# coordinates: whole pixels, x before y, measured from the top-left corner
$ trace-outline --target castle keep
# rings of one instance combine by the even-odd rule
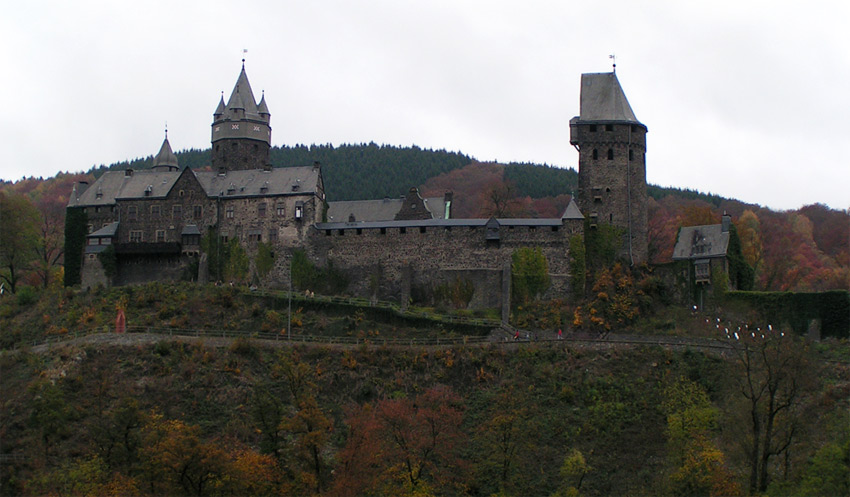
[[[437,287],[461,283],[472,289],[468,307],[505,307],[509,301],[512,255],[518,248],[534,248],[545,257],[551,283],[547,296],[565,296],[570,290],[570,239],[583,234],[587,214],[590,230],[605,222],[623,229],[623,255],[638,263],[646,260],[645,126],[636,119],[614,74],[584,74],[582,80],[580,116],[570,120],[570,141],[579,151],[579,194],[558,219],[456,219],[451,216],[452,195],[423,199],[414,187],[403,198],[348,202],[327,202],[320,164],[272,169],[269,157],[271,141],[271,116],[264,94],[257,104],[244,67],[226,103],[223,94],[213,114],[211,167],[199,171],[180,167],[166,136],[150,170],[105,171],[92,185],[78,184],[72,194],[67,208],[85,211],[88,225],[81,276],[82,286],[138,284],[144,281],[190,279],[206,282],[221,261],[221,253],[206,253],[235,243],[247,254],[248,266],[244,279],[268,287],[288,287],[292,254],[300,249],[316,267],[331,267],[345,276],[347,293],[379,299],[427,301]],[[271,269],[258,270],[257,260],[261,246],[272,255]]]

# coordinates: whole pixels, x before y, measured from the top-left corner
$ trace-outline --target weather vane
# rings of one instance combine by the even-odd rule
[[[610,54],[608,59],[612,59],[613,69],[614,74],[616,71],[616,55],[614,54]]]
[[[242,60],[243,68],[244,68],[245,61],[245,57],[248,51],[247,49],[244,49],[242,50],[243,54]]]

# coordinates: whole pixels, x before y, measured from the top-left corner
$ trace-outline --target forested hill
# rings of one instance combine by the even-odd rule
[[[306,166],[320,161],[325,181],[326,192],[329,200],[355,200],[397,197],[406,193],[411,186],[419,186],[428,179],[468,165],[473,161],[470,157],[458,152],[424,149],[416,146],[402,147],[371,143],[354,145],[344,144],[336,147],[332,145],[303,145],[272,147],[270,154],[273,167]],[[209,150],[192,149],[176,153],[180,165],[195,169],[210,166]],[[96,176],[108,169],[144,169],[152,166],[152,156],[100,167],[93,171]]]
[[[326,190],[329,200],[355,200],[394,197],[405,194],[411,186],[422,186],[427,180],[462,168],[475,162],[474,158],[460,152],[425,149],[416,146],[404,147],[371,143],[365,144],[274,146],[269,153],[274,167],[306,166],[318,162],[322,163]],[[516,196],[535,199],[570,194],[578,189],[578,172],[573,168],[565,168],[529,163],[511,163],[504,166],[503,179],[513,185]],[[670,194],[691,200],[702,200],[716,206],[724,199],[716,195],[702,193],[694,190],[684,190],[649,185],[650,197],[658,199]],[[176,152],[180,166],[201,169],[210,166],[210,149],[190,149]],[[96,167],[89,171],[96,177],[110,169],[146,169],[152,166],[153,155]]]

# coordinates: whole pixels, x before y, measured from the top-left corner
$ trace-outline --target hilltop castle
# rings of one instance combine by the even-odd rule
[[[471,307],[503,307],[509,302],[511,255],[521,247],[538,248],[546,259],[551,285],[547,293],[552,296],[566,295],[570,289],[570,239],[583,234],[587,215],[589,230],[604,222],[619,227],[625,233],[622,254],[636,264],[647,260],[647,237],[645,163],[645,126],[637,120],[614,73],[582,74],[580,115],[570,120],[570,141],[579,151],[579,191],[561,217],[548,219],[454,219],[451,215],[452,193],[440,198],[422,198],[414,187],[403,199],[345,202],[327,202],[320,164],[273,169],[270,162],[271,116],[264,94],[257,104],[243,66],[228,100],[221,98],[213,114],[211,167],[205,170],[181,169],[166,136],[150,170],[107,171],[92,184],[77,184],[67,206],[85,213],[88,226],[81,275],[82,286],[134,284],[152,280],[190,279],[208,282],[210,274],[221,274],[221,254],[206,253],[204,247],[221,247],[236,243],[246,253],[248,265],[242,276],[264,287],[286,287],[289,282],[290,260],[295,250],[302,250],[316,267],[330,267],[346,276],[348,294],[401,301],[428,300],[436,288],[461,282],[473,290],[467,303]],[[260,271],[256,261],[262,246],[274,262]],[[204,238],[217,240],[215,244],[201,243]],[[104,253],[113,263],[104,265]]]

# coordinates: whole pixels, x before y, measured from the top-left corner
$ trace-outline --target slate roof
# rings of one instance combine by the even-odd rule
[[[391,220],[385,221],[376,221],[372,222],[356,221],[352,223],[346,222],[336,222],[318,223],[313,226],[318,230],[337,229],[375,229],[386,228],[449,227],[484,227],[492,219],[474,218],[467,219],[447,219],[406,220],[398,221]],[[552,218],[528,219],[500,219],[495,219],[499,226],[526,226],[549,227],[562,225],[561,219]]]
[[[393,220],[404,204],[404,198],[385,198],[377,200],[341,201],[329,202],[327,217],[330,222],[347,222],[350,214],[354,215],[356,221],[386,221]],[[423,199],[426,207],[434,219],[444,219],[446,202],[443,197],[432,197]]]
[[[153,163],[153,167],[162,166],[169,166],[177,168],[178,166],[178,160],[176,156],[173,152],[167,137],[164,140],[160,150],[154,158]]]
[[[673,253],[673,260],[700,259],[726,256],[729,240],[729,231],[723,231],[721,223],[714,225],[709,225],[685,227],[681,228]]]
[[[244,109],[246,117],[253,115],[259,117],[259,110],[255,100],[253,91],[251,87],[243,64],[242,69],[226,105],[227,109]]]
[[[113,222],[87,235],[88,238],[100,238],[113,237],[117,234],[119,223],[117,222]]]
[[[575,197],[571,197],[570,201],[564,212],[561,217],[561,219],[584,219],[584,216],[581,212],[575,201]]]
[[[68,207],[94,206],[113,205],[117,199],[124,199],[150,197],[163,197],[167,195],[174,183],[180,175],[180,171],[164,171],[146,170],[132,171],[131,175],[122,170],[104,172],[93,184],[80,194],[70,196]],[[150,189],[150,194],[145,196],[145,191]]]
[[[209,197],[234,197],[306,194],[318,192],[320,169],[312,166],[298,167],[275,168],[267,171],[260,169],[228,171],[226,175],[220,175],[216,172],[206,171],[196,171],[195,175]]]
[[[614,121],[639,123],[629,104],[615,73],[587,73],[581,75],[580,108],[580,121]]]

